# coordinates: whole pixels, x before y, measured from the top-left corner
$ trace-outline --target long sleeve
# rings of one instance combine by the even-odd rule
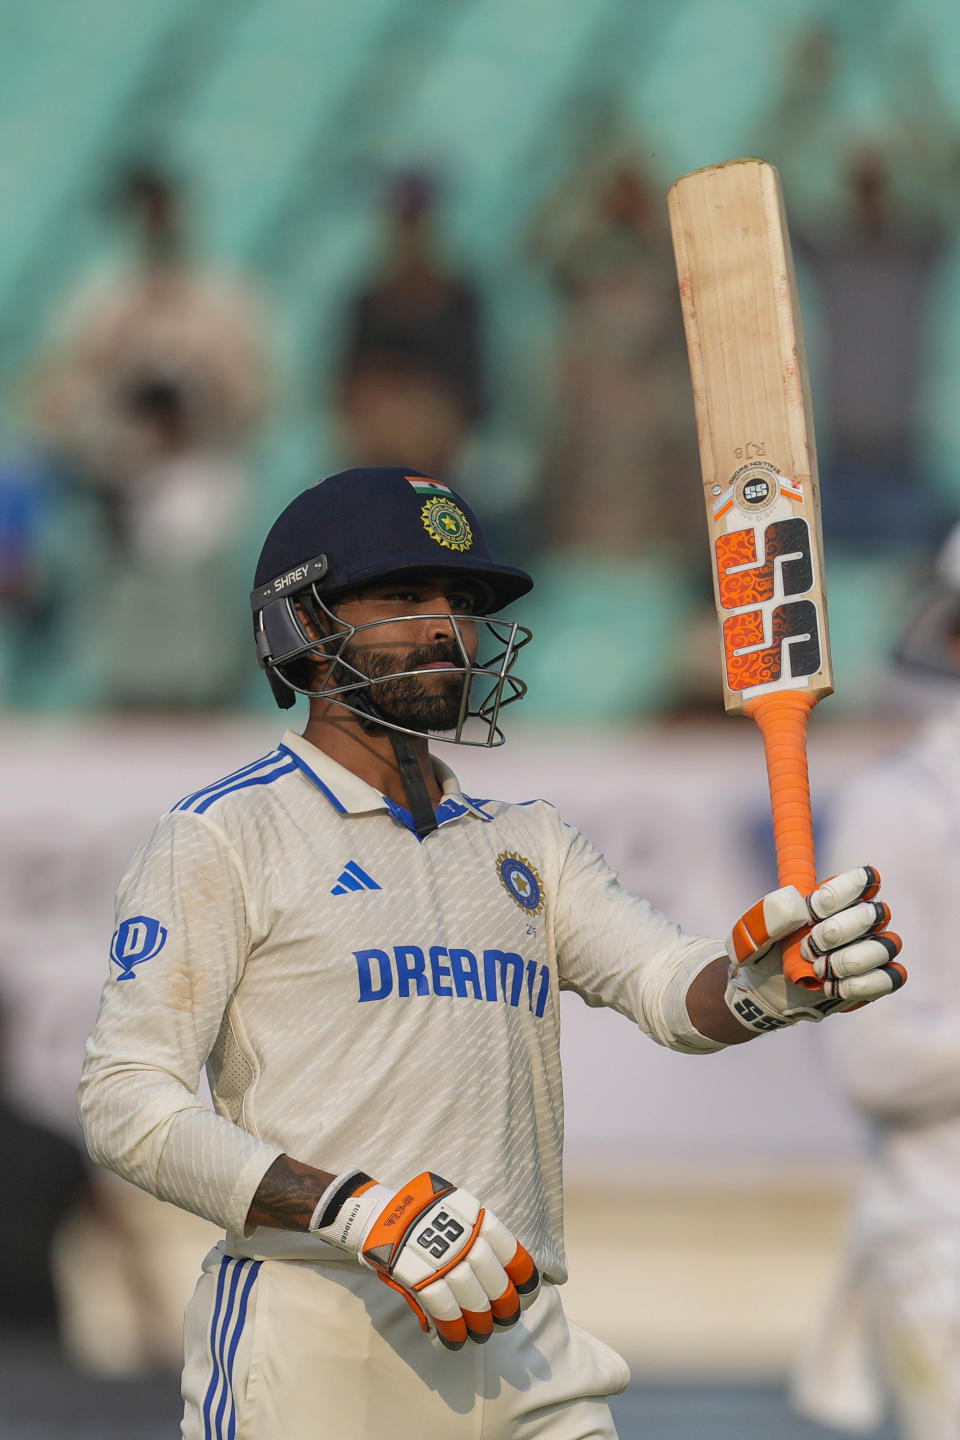
[[[239,859],[223,835],[199,815],[176,813],[164,817],[148,844],[136,855],[119,888],[109,977],[103,988],[98,1019],[87,1046],[79,1094],[81,1121],[91,1157],[144,1189],[240,1234],[249,1205],[261,1178],[282,1149],[212,1113],[196,1096],[201,1072],[219,1032],[225,1010],[257,932]]]
[[[555,930],[561,988],[577,992],[590,1006],[608,1006],[633,1019],[649,1037],[669,1048],[690,1053],[704,1053],[725,1047],[699,1033],[690,1023],[685,1000],[690,985],[706,964],[724,953],[723,942],[687,935],[649,903],[626,892],[603,857],[582,834],[572,829],[559,884]]]

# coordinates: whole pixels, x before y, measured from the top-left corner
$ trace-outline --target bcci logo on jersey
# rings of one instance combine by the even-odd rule
[[[542,881],[536,869],[527,861],[515,852],[502,852],[497,858],[497,871],[501,882],[515,903],[530,916],[537,915],[542,911],[545,902]]]
[[[134,967],[155,957],[164,945],[168,932],[157,920],[144,916],[135,916],[122,922],[113,934],[110,952],[111,958],[120,968],[117,980],[135,979]]]

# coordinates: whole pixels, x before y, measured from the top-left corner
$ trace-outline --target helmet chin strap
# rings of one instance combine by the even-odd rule
[[[393,747],[415,829],[421,840],[439,828],[424,778],[415,753],[411,737],[384,724],[383,728],[390,740]],[[361,710],[374,722],[382,720],[373,703],[365,694],[354,699],[354,708]]]
[[[423,775],[415,754],[411,739],[408,735],[388,729],[388,734],[392,743],[417,834],[422,839],[438,828],[435,812],[427,790]]]

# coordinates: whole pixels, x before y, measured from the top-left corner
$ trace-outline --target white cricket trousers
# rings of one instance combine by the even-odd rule
[[[955,1223],[929,1225],[920,1233],[895,1235],[891,1246],[879,1249],[864,1266],[864,1296],[871,1339],[896,1410],[902,1440],[960,1440],[960,1237]]]
[[[606,1396],[623,1391],[629,1382],[629,1370],[619,1354],[566,1318],[557,1289],[546,1285],[515,1328],[494,1335],[487,1344],[449,1353],[422,1333],[408,1305],[371,1272],[346,1263],[314,1265],[301,1262],[231,1258],[218,1245],[208,1256],[185,1318],[184,1440],[617,1440]]]

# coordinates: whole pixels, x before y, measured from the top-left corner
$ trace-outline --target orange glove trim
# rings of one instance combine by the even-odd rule
[[[520,1315],[521,1308],[519,1296],[515,1286],[511,1281],[501,1296],[491,1302],[491,1309],[494,1322],[506,1326],[512,1325]]]
[[[409,1291],[400,1285],[383,1272],[378,1270],[378,1278],[386,1285],[401,1295],[416,1315],[421,1329],[425,1332],[429,1331],[430,1325],[426,1313]]]
[[[452,1193],[456,1187],[430,1172],[423,1172],[407,1184],[394,1198],[388,1211],[383,1212],[375,1221],[365,1241],[362,1254],[378,1269],[390,1269],[411,1227],[423,1212],[443,1196]],[[384,1246],[389,1252],[387,1260],[377,1259],[369,1253]]]
[[[506,1272],[520,1294],[524,1293],[525,1287],[530,1288],[532,1282],[536,1280],[538,1273],[533,1259],[523,1246],[518,1242],[517,1250],[512,1260],[505,1265]]]
[[[762,899],[753,905],[737,922],[732,933],[736,957],[739,963],[743,963],[754,953],[768,943],[770,939],[764,916],[764,903]]]
[[[471,1338],[481,1337],[481,1341],[494,1333],[494,1319],[491,1311],[478,1312],[464,1309],[462,1312]]]
[[[438,1335],[446,1347],[452,1349],[461,1349],[468,1339],[468,1333],[466,1321],[461,1319],[453,1321],[434,1320]]]

